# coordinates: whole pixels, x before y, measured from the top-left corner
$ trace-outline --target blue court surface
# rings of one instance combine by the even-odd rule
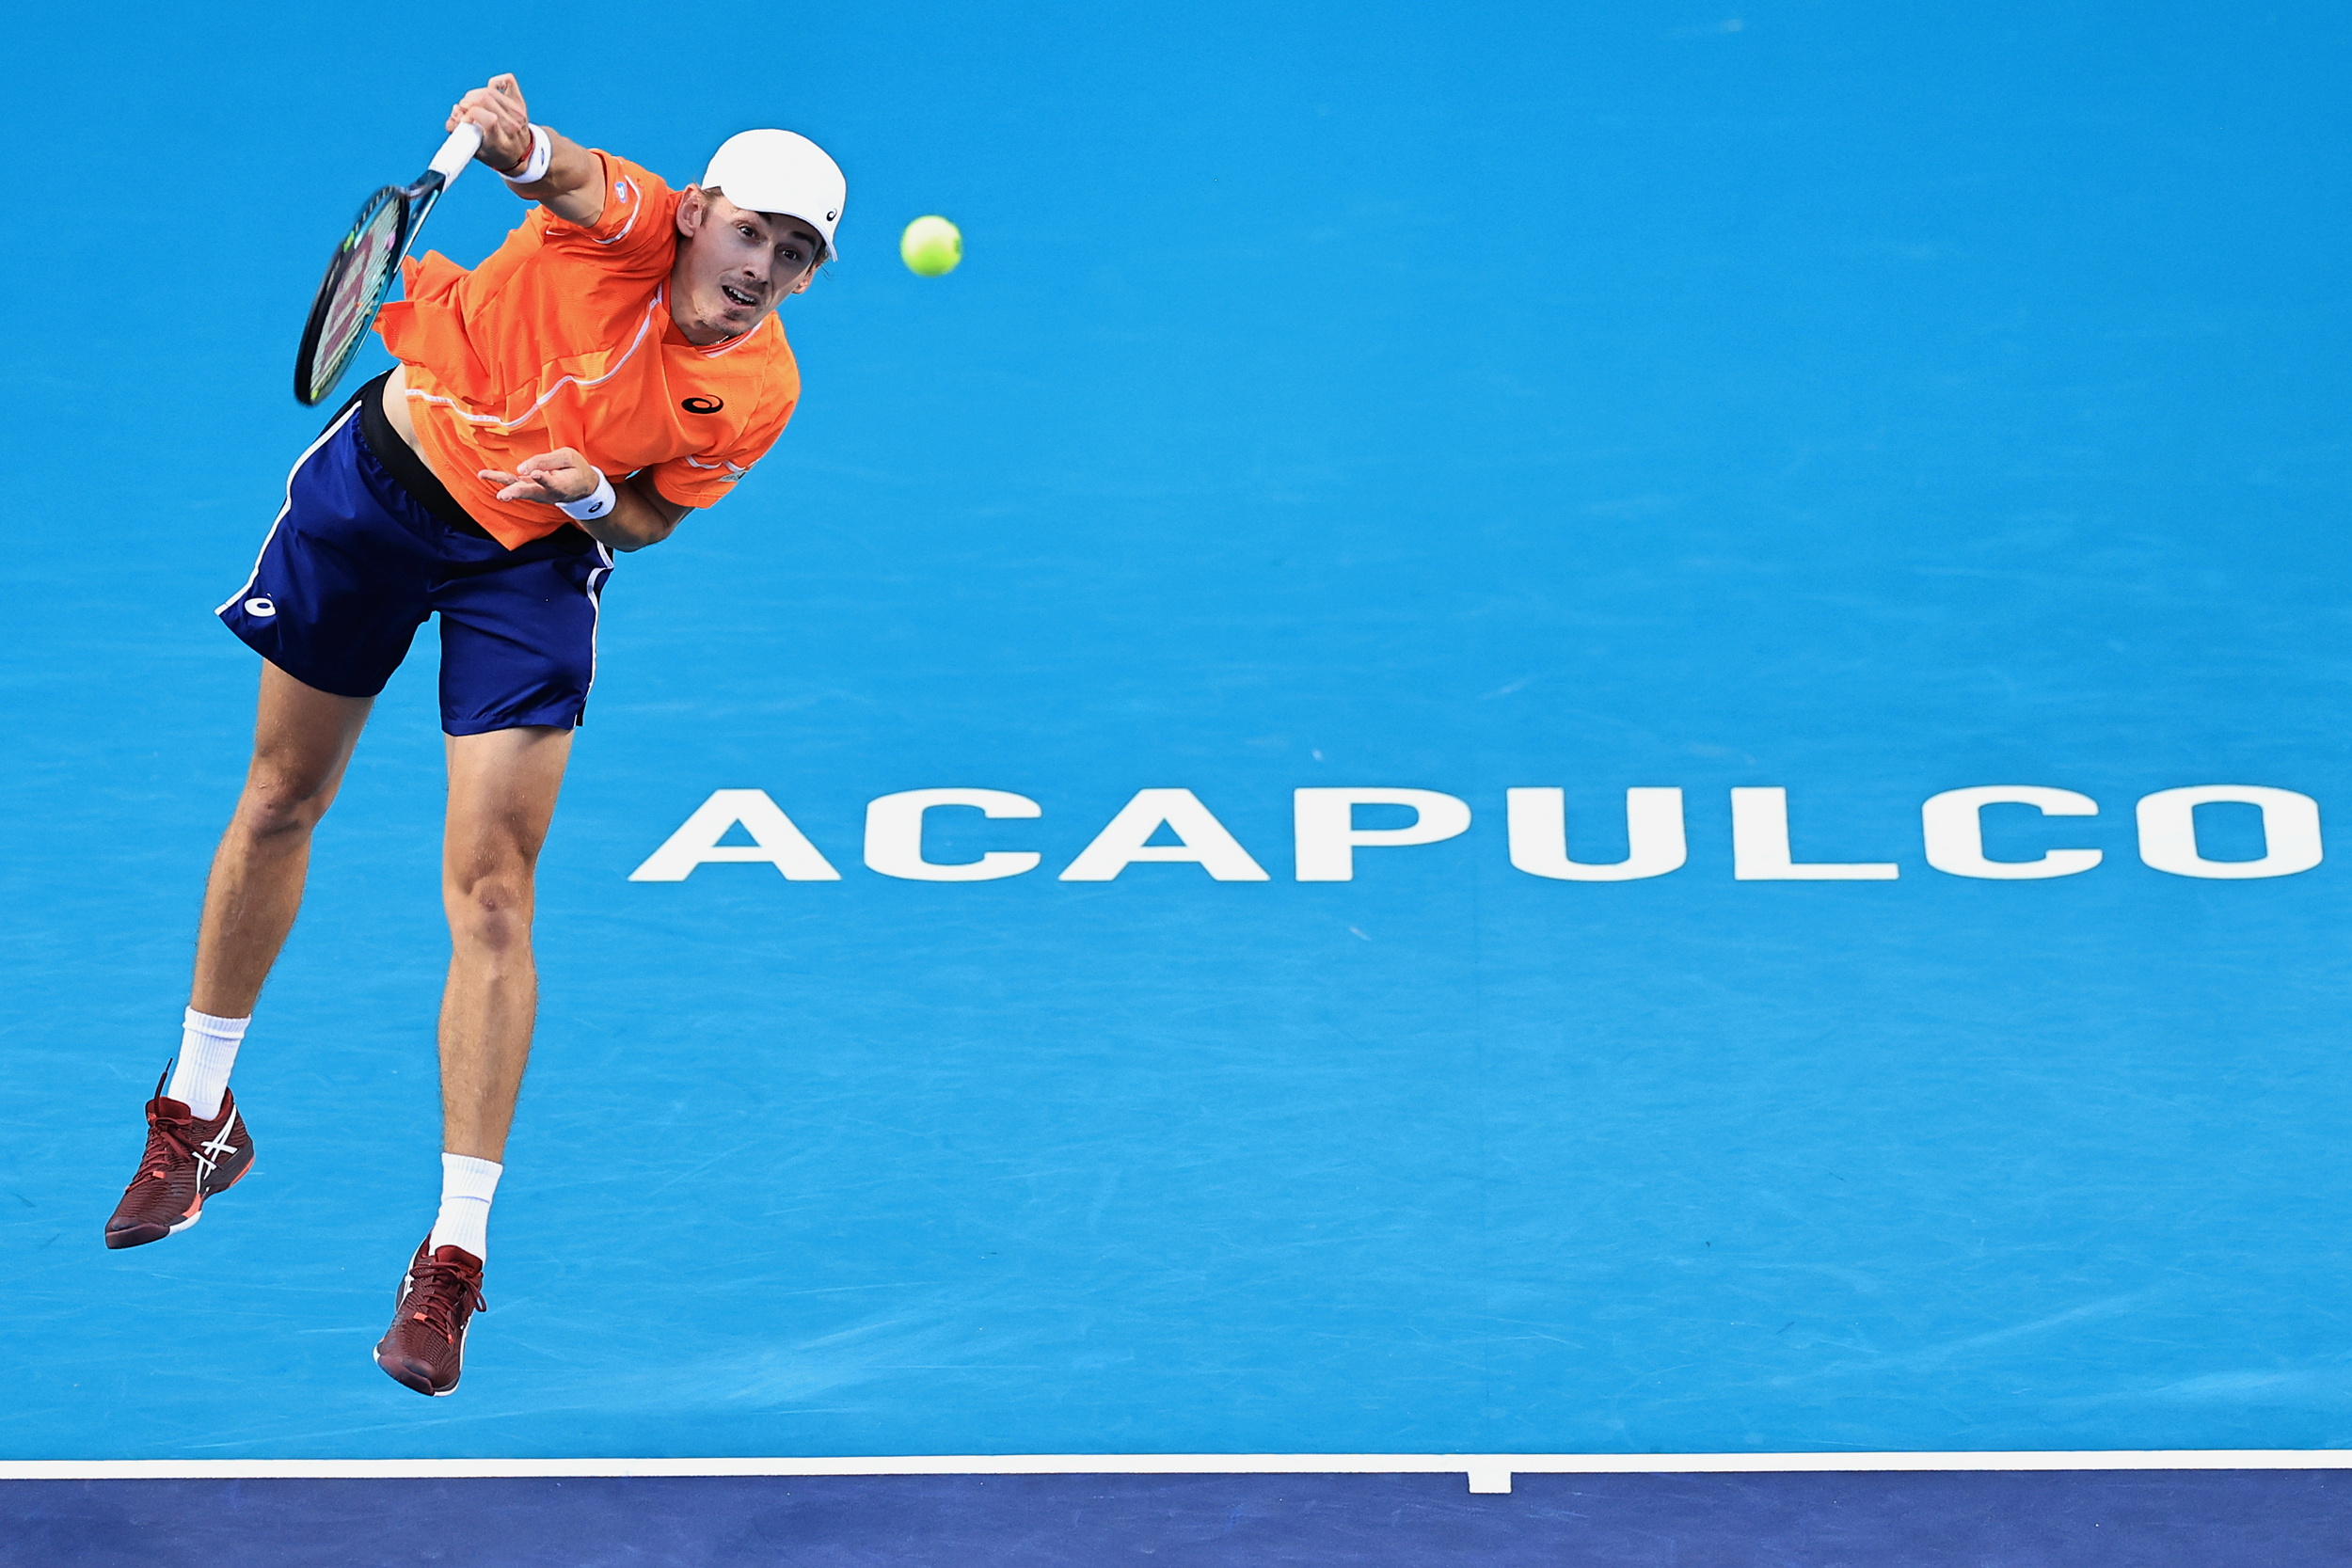
[[[1218,1562],[2322,1563],[2347,1559],[2341,1469],[1549,1476],[1473,1496],[1462,1474],[464,1479],[470,1462],[914,1456],[1914,1454],[2352,1449],[2347,641],[2346,12],[2324,4],[1877,7],[1845,1],[1267,8],[838,7],[710,14],[596,2],[426,17],[270,4],[20,14],[0,62],[21,183],[0,293],[10,532],[0,950],[10,1107],[0,1152],[1,1459],[153,1467],[0,1481],[0,1562],[193,1560],[424,1562]],[[792,428],[736,497],[621,564],[605,594],[598,676],[540,879],[541,1013],[463,1387],[424,1402],[368,1359],[437,1187],[433,1019],[443,969],[433,637],[387,691],[315,850],[308,902],[237,1069],[259,1164],[184,1237],[118,1254],[99,1244],[178,1025],[205,866],[243,777],[257,662],[210,614],[242,579],[320,417],[287,395],[293,348],[326,246],[368,188],[421,168],[458,92],[511,68],[538,119],[688,182],[727,133],[771,122],[815,135],[849,172],[841,261],[783,312],[806,384]],[[435,214],[426,245],[471,263],[521,213],[479,169]],[[278,1461],[451,1461],[439,1480],[233,1480]],[[898,264],[898,229],[927,212],[961,224],[968,259],[938,281]],[[473,1557],[430,1557],[395,1520],[490,1518]]]

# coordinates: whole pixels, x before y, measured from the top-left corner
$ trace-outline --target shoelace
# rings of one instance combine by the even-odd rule
[[[151,1136],[141,1164],[133,1181],[150,1180],[169,1181],[173,1151],[183,1160],[195,1159],[195,1148],[192,1139],[193,1120],[166,1119],[159,1114],[165,1086],[170,1070],[168,1066],[147,1107]]]
[[[412,1268],[410,1302],[421,1302],[406,1315],[440,1335],[446,1343],[454,1343],[457,1311],[461,1304],[480,1312],[488,1310],[479,1287],[481,1275],[462,1266],[428,1260]]]

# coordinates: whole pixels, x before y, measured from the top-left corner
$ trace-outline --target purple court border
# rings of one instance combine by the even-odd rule
[[[518,1458],[154,1460],[0,1460],[0,1481],[119,1480],[393,1480],[859,1477],[1020,1475],[1460,1474],[1472,1493],[1510,1493],[1517,1476],[1549,1474],[1655,1474],[2248,1470],[2352,1470],[2352,1449],[2153,1449],[2123,1450],[1801,1451],[1655,1454],[1406,1453],[949,1455],[741,1458]]]
[[[2339,1568],[2352,1560],[2352,1452],[2203,1449],[2196,1452],[1969,1454],[1021,1456],[802,1460],[16,1462],[0,1465],[0,1566],[233,1561],[241,1568],[383,1568],[461,1563],[484,1568],[711,1568],[740,1563],[952,1565],[1209,1564],[1273,1568],[1375,1564],[1827,1568]]]

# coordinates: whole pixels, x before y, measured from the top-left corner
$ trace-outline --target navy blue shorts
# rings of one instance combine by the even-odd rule
[[[286,499],[246,586],[217,610],[229,628],[268,660],[308,686],[346,697],[373,697],[385,687],[427,615],[440,615],[440,704],[444,732],[461,736],[522,726],[574,726],[580,723],[595,670],[599,592],[614,562],[606,548],[572,526],[510,551],[465,515],[423,464],[385,424],[377,403],[380,382],[370,383],[302,455],[290,474]]]

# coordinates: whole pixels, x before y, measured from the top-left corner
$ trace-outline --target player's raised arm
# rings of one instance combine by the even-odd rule
[[[481,128],[484,139],[476,159],[501,174],[520,198],[546,205],[558,217],[572,225],[593,225],[601,214],[603,193],[600,163],[595,154],[550,129],[532,126],[516,76],[503,72],[466,94],[453,109],[446,128],[453,131],[466,121]]]

